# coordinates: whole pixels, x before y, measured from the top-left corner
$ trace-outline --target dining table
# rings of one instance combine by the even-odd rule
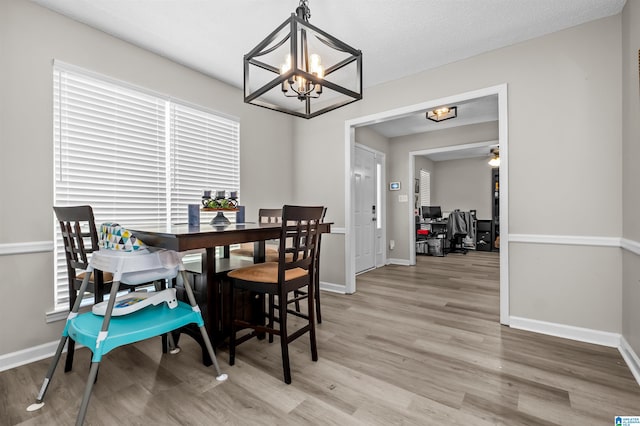
[[[213,225],[209,223],[200,223],[199,225],[177,224],[162,227],[144,226],[133,226],[128,228],[137,238],[149,246],[172,250],[183,253],[193,251],[201,254],[201,270],[191,274],[196,295],[196,299],[201,309],[208,334],[214,347],[220,346],[229,335],[229,320],[230,305],[229,288],[226,272],[248,265],[265,261],[265,241],[279,239],[282,229],[282,223],[257,223],[248,222],[223,225]],[[250,316],[251,321],[264,321],[264,299],[249,297],[240,298],[244,304],[243,310]],[[254,243],[254,258],[230,256],[229,246],[243,243]],[[211,361],[198,333],[194,330],[185,329],[184,332],[194,338],[203,347],[203,363],[210,365]],[[330,233],[332,223],[326,222],[319,224],[319,233]],[[314,278],[318,280],[318,270]],[[176,341],[180,338],[174,335]]]

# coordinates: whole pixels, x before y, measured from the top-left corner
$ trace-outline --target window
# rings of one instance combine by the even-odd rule
[[[431,206],[431,196],[430,191],[431,187],[430,180],[430,172],[420,169],[420,206]]]
[[[168,223],[187,222],[187,204],[200,201],[204,189],[239,190],[239,121],[135,87],[84,71],[55,61],[54,70],[54,205],[73,205],[88,204],[92,206],[97,226],[104,221],[116,221],[125,226],[164,226]],[[57,221],[54,221],[55,239],[55,310],[66,309],[68,305],[68,285],[64,250]]]

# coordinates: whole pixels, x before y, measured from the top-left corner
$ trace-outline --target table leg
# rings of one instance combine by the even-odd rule
[[[266,259],[266,253],[265,255],[266,250],[265,249],[266,243],[263,239],[263,241],[258,241],[254,242],[254,263],[264,263]]]
[[[219,284],[216,280],[216,273],[215,269],[216,257],[216,247],[208,247],[202,257],[202,267],[203,279],[206,284],[206,298],[207,314],[205,319],[205,325],[211,341],[214,346],[218,346],[221,342],[220,329],[221,331],[221,305]]]

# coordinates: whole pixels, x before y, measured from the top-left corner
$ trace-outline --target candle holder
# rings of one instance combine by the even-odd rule
[[[226,191],[220,190],[215,192],[215,198],[211,198],[211,191],[205,191],[203,197],[203,206],[202,211],[216,211],[217,215],[210,221],[210,224],[216,226],[225,226],[231,223],[228,218],[224,216],[224,212],[227,211],[238,212],[237,204],[238,206],[237,191],[230,191],[230,198],[226,198]]]

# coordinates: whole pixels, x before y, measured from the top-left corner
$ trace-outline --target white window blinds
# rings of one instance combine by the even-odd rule
[[[170,123],[171,141],[170,145],[171,161],[171,211],[172,221],[187,222],[187,205],[199,201],[205,189],[239,191],[239,142],[239,124],[234,121],[183,105],[173,103],[170,108]],[[231,221],[236,215],[228,215]]]
[[[128,227],[139,226],[164,226],[169,223],[187,222],[187,204],[199,203],[204,189],[239,190],[239,123],[231,119],[179,104],[165,97],[56,63],[54,68],[54,205],[65,206],[89,204],[93,209],[97,226],[106,221],[114,221]],[[68,284],[64,251],[58,224],[54,221],[55,242],[55,283],[54,298],[56,310],[68,308]]]
[[[431,187],[430,180],[430,173],[425,170],[420,170],[420,206],[431,206],[431,196],[430,191]]]

